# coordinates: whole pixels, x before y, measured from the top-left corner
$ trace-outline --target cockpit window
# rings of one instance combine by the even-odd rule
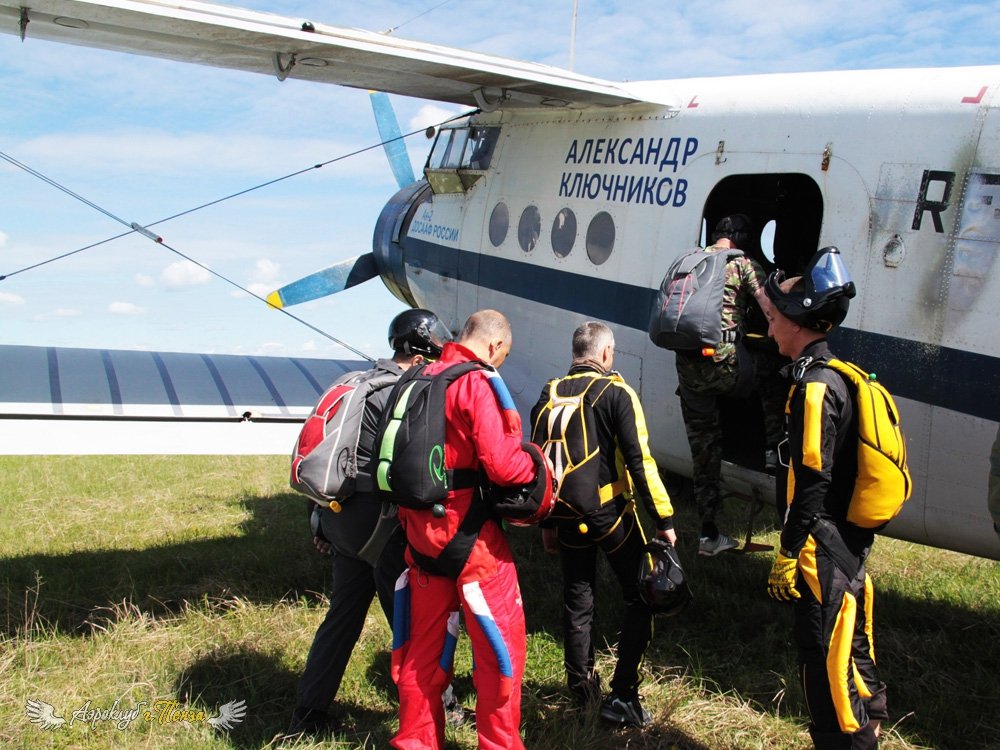
[[[456,169],[461,167],[464,153],[468,141],[469,131],[466,129],[455,129],[450,132],[451,138],[442,164],[442,168],[449,169]]]
[[[486,170],[490,165],[500,131],[499,127],[468,126],[459,128],[442,128],[439,132],[427,164],[427,169],[463,169]]]
[[[425,174],[435,193],[454,193],[467,191],[479,181],[491,164],[500,132],[500,127],[466,126],[443,128],[439,131],[425,168]]]
[[[474,127],[470,131],[467,153],[469,154],[468,167],[472,169],[485,170],[489,168],[500,131],[499,127]]]

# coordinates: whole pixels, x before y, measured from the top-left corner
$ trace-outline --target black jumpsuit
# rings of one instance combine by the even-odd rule
[[[652,612],[640,597],[637,572],[646,544],[631,495],[639,496],[659,529],[673,528],[673,509],[648,447],[647,427],[637,394],[616,374],[607,375],[591,365],[575,365],[566,377],[547,383],[531,415],[536,443],[544,426],[538,424],[554,384],[561,396],[589,393],[596,441],[585,450],[598,452],[584,482],[564,478],[559,501],[547,523],[557,528],[564,585],[564,652],[568,688],[582,700],[593,698],[600,687],[594,669],[594,641],[593,624],[597,554],[602,549],[621,586],[625,605],[617,651],[617,665],[610,684],[613,694],[627,700],[637,697],[640,680],[639,666],[652,636]]]
[[[798,559],[797,588],[802,597],[796,601],[794,633],[798,651],[801,682],[811,720],[809,731],[818,750],[841,748],[856,750],[875,748],[878,743],[868,719],[886,720],[885,685],[878,678],[872,636],[872,582],[864,567],[875,533],[845,521],[857,472],[857,424],[851,388],[839,373],[820,364],[833,357],[824,338],[809,345],[790,369],[794,385],[785,410],[790,458],[787,481],[788,507],[780,542],[785,555]]]

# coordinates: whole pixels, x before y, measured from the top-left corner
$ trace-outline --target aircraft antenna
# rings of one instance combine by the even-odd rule
[[[577,25],[578,5],[579,0],[573,0],[573,5],[570,40],[568,68],[572,72],[574,70],[575,60],[576,30]]]
[[[399,24],[383,31],[379,33],[386,35],[390,35],[399,28],[437,9],[452,1],[450,0],[443,0],[442,2]]]

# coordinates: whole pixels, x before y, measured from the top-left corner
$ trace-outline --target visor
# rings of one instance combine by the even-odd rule
[[[802,280],[787,291],[782,290],[780,285],[787,279],[783,271],[777,270],[769,275],[765,284],[765,292],[778,311],[798,324],[822,332],[830,331],[844,320],[849,308],[849,300],[855,296],[856,290],[838,249],[831,246],[823,248],[816,253],[803,273]]]
[[[427,332],[431,342],[439,347],[443,347],[445,343],[453,342],[453,336],[446,326],[442,323],[440,319],[435,318],[434,323],[427,327]]]
[[[814,258],[809,273],[813,291],[819,295],[834,289],[842,289],[846,291],[850,285],[848,296],[853,297],[853,283],[839,251],[836,247],[827,247],[820,250]]]

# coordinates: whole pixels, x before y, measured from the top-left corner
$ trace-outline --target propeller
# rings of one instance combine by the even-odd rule
[[[276,308],[283,308],[335,294],[379,275],[373,252],[369,252],[342,261],[283,286],[268,295],[267,302]],[[416,182],[412,167],[393,107],[386,92],[369,91],[376,123],[387,159],[400,189]]]
[[[412,166],[405,146],[394,110],[387,94],[383,92],[369,91],[372,106],[377,126],[386,155],[400,190],[416,181],[412,170]]]
[[[373,253],[369,252],[362,255],[344,260],[325,269],[313,273],[286,285],[268,295],[267,302],[276,308],[283,308],[331,295],[364,282],[378,275]]]

